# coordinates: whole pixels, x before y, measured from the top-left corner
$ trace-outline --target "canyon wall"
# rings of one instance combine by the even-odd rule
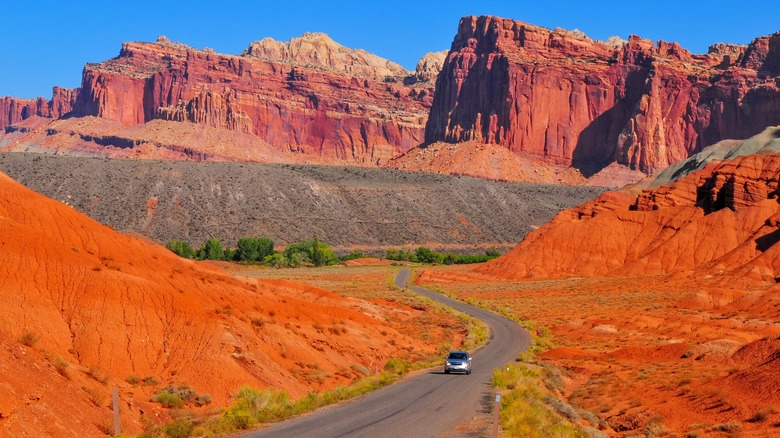
[[[755,39],[749,46],[714,44],[707,55],[693,55],[675,43],[653,42],[632,35],[627,42],[612,37],[608,42],[593,41],[578,31],[550,30],[516,21],[493,17],[464,17],[438,79],[425,137],[426,143],[474,141],[499,144],[512,150],[543,158],[555,163],[579,167],[586,175],[614,162],[649,173],[659,170],[725,138],[746,138],[780,122],[780,33]]]
[[[380,163],[422,142],[424,126],[433,94],[430,82],[404,85],[404,78],[411,74],[396,64],[359,50],[353,51],[337,44],[323,34],[306,34],[288,43],[281,43],[268,39],[253,43],[241,56],[222,55],[209,50],[199,50],[161,38],[155,43],[125,43],[118,57],[98,64],[87,65],[83,71],[82,90],[73,110],[75,116],[95,116],[128,124],[142,124],[155,119],[186,121],[253,134],[275,147],[355,163]]]
[[[78,95],[79,89],[70,89],[58,87],[53,87],[52,100],[47,100],[42,97],[35,99],[25,99],[10,97],[0,97],[0,129],[10,125],[18,123],[34,116],[50,118],[57,118],[66,114],[70,113]]]

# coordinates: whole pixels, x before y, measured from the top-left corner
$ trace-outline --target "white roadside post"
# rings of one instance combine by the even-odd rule
[[[495,400],[494,412],[493,425],[493,431],[492,438],[498,438],[499,426],[499,419],[500,403],[501,395],[497,393]]]

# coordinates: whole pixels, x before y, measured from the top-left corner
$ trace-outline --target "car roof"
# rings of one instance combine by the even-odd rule
[[[466,351],[461,351],[457,350],[459,351],[450,351],[449,355],[450,354],[454,354],[461,353],[468,354],[468,352]]]

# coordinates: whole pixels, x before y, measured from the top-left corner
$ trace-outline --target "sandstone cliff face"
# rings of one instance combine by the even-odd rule
[[[698,272],[699,278],[731,272],[730,281],[755,281],[773,284],[780,275],[780,207],[777,200],[780,175],[780,153],[749,154],[724,161],[712,161],[703,168],[667,185],[637,193],[637,189],[609,192],[582,206],[562,212],[548,224],[531,234],[507,255],[488,263],[481,271],[493,275],[516,278],[535,277],[634,275]],[[780,146],[780,129],[771,129],[761,137],[771,136],[763,151],[768,152]]]
[[[51,118],[57,118],[70,112],[74,104],[79,91],[78,89],[72,89],[53,87],[52,100],[47,100],[42,97],[35,99],[22,99],[10,97],[0,97],[0,129],[25,120],[33,116],[37,116]]]
[[[431,52],[426,54],[418,61],[413,79],[420,82],[431,82],[435,81],[447,58],[449,51],[442,51],[438,52]]]
[[[310,35],[288,43],[278,43],[266,40],[254,44],[241,56],[220,55],[210,51],[197,50],[162,38],[155,43],[125,43],[118,57],[102,63],[85,66],[81,91],[73,111],[76,116],[94,116],[129,124],[141,124],[156,119],[191,122],[253,134],[275,147],[293,152],[318,155],[340,162],[378,164],[420,143],[433,91],[425,86],[407,86],[402,83],[404,71],[388,61],[361,51],[348,51],[323,35]],[[384,74],[398,71],[398,75],[388,78]]]
[[[355,50],[349,49],[336,42],[324,33],[306,33],[298,38],[293,38],[288,42],[275,41],[271,38],[267,38],[254,42],[243,52],[242,56],[252,57],[267,61],[287,64],[298,67],[319,68],[338,73],[359,77],[365,77],[380,81],[387,77],[404,76],[410,74],[403,67],[396,63],[360,49]]]
[[[465,17],[461,21],[449,55],[437,80],[435,97],[426,129],[426,142],[446,141],[450,142],[475,141],[500,144],[514,151],[528,153],[557,163],[574,165],[588,174],[612,162],[651,173],[684,158],[706,146],[726,138],[746,138],[759,132],[766,126],[780,123],[780,34],[759,38],[746,48],[722,44],[713,46],[708,55],[693,55],[675,43],[653,42],[633,36],[625,44],[596,42],[577,32],[554,31],[511,20],[492,17]]]

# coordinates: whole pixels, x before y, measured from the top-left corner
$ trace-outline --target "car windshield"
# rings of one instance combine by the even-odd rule
[[[449,359],[454,359],[465,360],[467,357],[466,353],[452,353],[449,355]]]

